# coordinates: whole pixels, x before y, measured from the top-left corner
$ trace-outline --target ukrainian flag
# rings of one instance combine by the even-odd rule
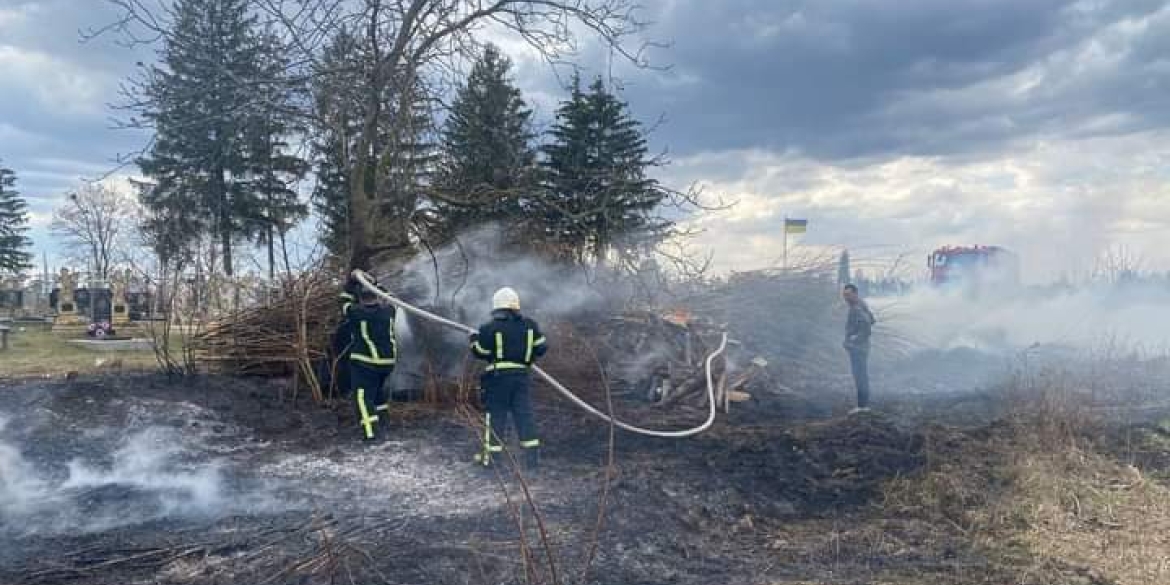
[[[784,227],[785,233],[791,234],[798,233],[805,233],[807,230],[808,219],[791,219],[785,218]]]

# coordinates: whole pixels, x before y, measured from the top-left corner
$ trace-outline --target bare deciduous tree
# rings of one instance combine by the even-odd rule
[[[51,227],[52,232],[63,239],[67,248],[77,261],[84,261],[98,278],[107,279],[112,267],[126,256],[134,244],[132,238],[138,219],[138,206],[133,197],[101,183],[87,183],[69,195],[65,203],[54,211]]]
[[[1140,276],[1143,268],[1143,259],[1128,246],[1117,244],[1119,245],[1111,245],[1100,251],[1096,259],[1092,274],[1092,279],[1101,282],[1112,285],[1119,284],[1124,282],[1137,280]]]

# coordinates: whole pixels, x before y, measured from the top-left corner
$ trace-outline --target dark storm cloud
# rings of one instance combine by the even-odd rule
[[[673,47],[654,56],[674,67],[666,73],[618,71],[627,82],[624,95],[644,121],[667,116],[654,141],[680,154],[746,148],[796,151],[820,158],[914,154],[951,154],[993,150],[1006,141],[1035,136],[1116,133],[1167,125],[1166,98],[1170,89],[1170,17],[1164,0],[1119,0],[1111,2],[1072,2],[1064,0],[842,0],[830,2],[815,0],[676,0],[659,5],[651,37],[673,41]]]
[[[1165,0],[1070,1],[1066,0],[719,0],[665,0],[648,4],[652,39],[672,41],[671,49],[654,52],[655,61],[674,65],[668,72],[617,70],[626,83],[624,95],[647,123],[665,115],[666,123],[655,130],[652,143],[678,154],[748,148],[798,152],[820,158],[993,151],[1006,141],[1036,136],[1112,134],[1167,125],[1170,111],[1163,106],[1170,91],[1170,16]],[[109,35],[83,44],[79,33],[114,21],[118,12],[103,0],[0,0],[0,63],[5,67],[5,91],[0,93],[0,156],[14,167],[33,166],[25,191],[38,194],[60,190],[76,172],[62,164],[45,170],[34,159],[103,163],[142,144],[143,136],[111,131],[109,103],[118,101],[117,86],[150,51],[119,48]],[[560,95],[546,66],[529,64],[520,69],[521,80],[531,90]]]

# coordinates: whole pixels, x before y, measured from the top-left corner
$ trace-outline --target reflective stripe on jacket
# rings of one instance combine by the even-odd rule
[[[493,311],[492,320],[480,327],[478,333],[471,335],[471,351],[475,357],[488,362],[485,372],[508,373],[523,373],[538,358],[546,354],[548,346],[547,341],[536,322],[522,316],[519,312],[508,310]]]
[[[352,342],[350,348],[350,359],[376,366],[391,366],[396,363],[397,347],[394,329],[396,312],[394,307],[389,305],[375,305],[351,304],[346,307],[345,314],[350,323]]]

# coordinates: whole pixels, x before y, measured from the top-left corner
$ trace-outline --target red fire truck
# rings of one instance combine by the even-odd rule
[[[974,245],[975,246],[945,246],[934,251],[928,258],[931,285],[938,287],[962,287],[980,290],[1003,286],[1012,287],[1019,286],[1020,274],[1018,256],[1002,247]]]

